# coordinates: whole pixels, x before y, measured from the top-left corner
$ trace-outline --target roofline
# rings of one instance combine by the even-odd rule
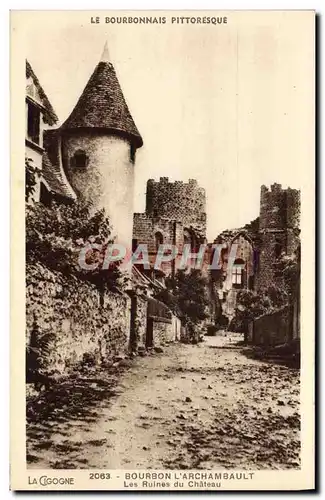
[[[75,198],[73,198],[67,195],[60,193],[50,186],[50,184],[46,180],[43,175],[40,180],[41,183],[45,186],[47,190],[50,194],[65,200],[68,201],[72,202],[76,201]]]
[[[43,175],[42,174],[40,181],[40,182],[44,184],[44,185],[48,191],[50,193],[54,192],[53,188],[52,190],[49,184],[45,179]]]
[[[45,102],[44,109],[46,110],[46,114],[47,114],[50,122],[52,122],[48,124],[51,125],[58,123],[58,118],[48,98],[37,77],[33,70],[31,65],[27,59],[26,60],[26,72],[29,72],[35,83],[39,92],[40,96]]]
[[[44,148],[41,146],[35,143],[29,139],[27,138],[25,138],[25,145],[41,154],[45,153],[44,152]]]
[[[26,95],[25,100],[29,102],[30,102],[37,107],[43,112],[45,110],[46,112],[46,108],[43,103],[40,102],[35,100],[34,98],[28,95]]]
[[[65,121],[62,126],[58,129],[63,133],[70,133],[74,134],[76,133],[80,133],[80,130],[88,131],[93,131],[97,133],[101,132],[102,134],[109,133],[120,137],[127,140],[129,143],[135,144],[137,149],[143,146],[143,141],[140,135],[139,136],[127,133],[123,130],[116,128],[109,127],[91,126],[87,126],[73,127],[65,126]]]

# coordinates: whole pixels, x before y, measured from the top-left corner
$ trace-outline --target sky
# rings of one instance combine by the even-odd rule
[[[300,13],[249,13],[245,16],[229,12],[226,25],[171,25],[169,13],[165,25],[104,24],[90,24],[91,12],[84,11],[79,13],[57,13],[55,19],[49,11],[46,23],[41,13],[35,12],[24,28],[26,55],[62,123],[68,117],[100,58],[105,42],[108,42],[109,52],[131,113],[144,141],[144,146],[138,151],[135,169],[135,212],[144,211],[146,182],[149,178],[169,177],[171,181],[194,178],[206,189],[207,201],[208,239],[212,240],[224,229],[239,227],[258,216],[261,185],[275,182],[299,189],[309,180],[305,170],[310,168],[311,144],[307,139],[310,135],[312,92],[311,79],[305,76],[312,72],[312,53],[311,32]],[[114,14],[100,12],[101,22],[105,16]]]

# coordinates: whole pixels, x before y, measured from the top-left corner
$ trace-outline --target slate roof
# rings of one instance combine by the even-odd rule
[[[96,67],[74,109],[62,126],[62,130],[67,130],[85,128],[96,128],[107,129],[127,138],[137,147],[142,147],[143,141],[131,115],[125,100],[114,68],[111,62],[108,60],[107,47],[105,46],[103,57]]]
[[[136,283],[143,285],[150,286],[157,289],[164,289],[166,288],[162,283],[155,279],[152,279],[147,276],[140,271],[134,264],[132,267],[132,271],[133,279],[134,279]]]
[[[75,200],[77,197],[66,177],[61,165],[59,149],[59,134],[58,130],[50,130],[44,131],[43,142],[45,152],[44,150],[42,161],[42,175],[51,192],[58,195]]]
[[[43,107],[43,114],[45,122],[49,125],[52,126],[58,122],[58,118],[53,108],[42,87],[29,62],[26,59],[26,76],[27,78],[31,77],[34,82],[41,100]]]

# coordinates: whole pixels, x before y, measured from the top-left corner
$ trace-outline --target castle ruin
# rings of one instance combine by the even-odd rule
[[[276,261],[282,254],[291,255],[295,252],[299,242],[300,204],[300,191],[291,188],[283,189],[280,184],[275,183],[271,185],[270,189],[265,186],[261,186],[259,225],[259,238],[260,242],[258,250],[258,263],[256,279],[256,289],[260,290],[269,286],[269,284],[278,280],[275,267]]]
[[[147,183],[146,202],[146,212],[134,214],[133,235],[133,248],[142,243],[148,245],[149,258],[152,265],[155,259],[160,244],[176,245],[178,253],[174,261],[163,263],[163,270],[166,275],[170,275],[176,270],[185,244],[189,244],[193,252],[197,251],[200,244],[206,242],[206,199],[205,190],[199,186],[196,180],[190,179],[188,183],[180,181],[170,182],[168,177],[161,177],[159,181],[149,179]]]

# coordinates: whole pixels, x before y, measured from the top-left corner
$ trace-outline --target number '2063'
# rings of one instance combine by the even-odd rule
[[[102,473],[94,472],[89,474],[89,479],[100,480],[106,480],[111,479],[110,473]]]

